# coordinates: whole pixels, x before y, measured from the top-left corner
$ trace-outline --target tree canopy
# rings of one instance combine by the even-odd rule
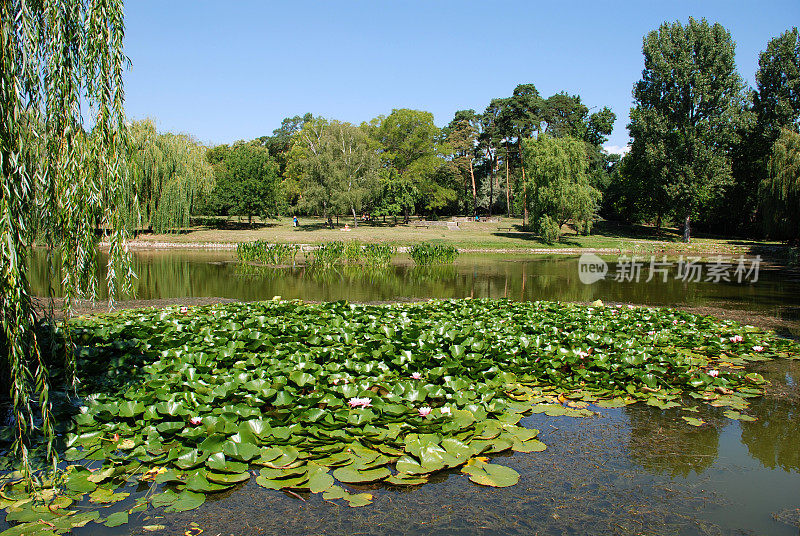
[[[590,185],[587,173],[588,169],[588,161],[584,144],[579,140],[568,136],[557,138],[542,133],[537,138],[525,140],[523,153],[525,165],[528,171],[528,207],[534,228],[546,241],[551,242],[559,238],[562,226],[572,219],[579,231],[588,231],[595,217],[601,193]]]
[[[635,106],[631,111],[630,135],[633,141],[629,157],[634,161],[633,168],[645,185],[640,191],[648,193],[649,208],[659,217],[669,214],[684,218],[684,240],[690,239],[690,218],[703,209],[731,183],[731,163],[729,152],[736,141],[736,129],[741,121],[744,108],[743,83],[735,68],[733,41],[729,32],[719,24],[710,25],[706,20],[690,19],[686,26],[679,22],[665,23],[645,37],[643,42],[644,68],[641,79],[634,87]]]
[[[187,135],[177,134],[158,134],[153,120],[143,120],[130,123],[126,130],[126,153],[127,159],[126,200],[128,207],[127,217],[129,228],[143,227],[161,233],[187,226],[196,198],[209,193],[213,187],[213,175],[211,166],[206,159],[205,148]]]

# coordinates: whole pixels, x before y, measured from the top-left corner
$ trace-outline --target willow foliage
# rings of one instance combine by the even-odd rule
[[[50,271],[60,279],[65,296],[65,308],[69,311],[75,299],[94,296],[98,284],[95,273],[100,228],[110,248],[107,283],[111,297],[130,281],[130,264],[125,245],[126,237],[120,201],[123,191],[124,162],[119,159],[123,121],[123,70],[126,59],[123,53],[123,12],[121,0],[0,0],[0,253],[0,310],[2,314],[0,345],[4,388],[10,393],[16,437],[15,448],[27,468],[29,463],[28,440],[38,430],[52,440],[53,432],[50,414],[48,367],[34,329],[36,318],[27,275],[28,257],[35,240],[47,248]],[[74,368],[70,351],[63,356],[68,373]],[[84,116],[94,120],[89,134],[84,131]]]
[[[144,227],[160,233],[188,226],[192,206],[198,195],[208,194],[213,186],[212,169],[205,156],[206,148],[187,135],[166,133],[158,134],[152,120],[143,120],[128,124],[126,145],[127,159],[127,206],[126,219],[130,226]]]
[[[761,193],[762,205],[765,210],[767,228],[771,235],[782,238],[796,239],[800,238],[800,133],[784,128],[774,144],[768,165],[768,173],[761,186]]]

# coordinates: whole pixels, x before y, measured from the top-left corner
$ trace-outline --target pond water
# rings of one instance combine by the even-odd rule
[[[598,416],[581,419],[532,415],[520,423],[541,430],[539,438],[549,446],[545,452],[499,456],[522,475],[518,485],[504,489],[480,488],[457,471],[439,475],[422,487],[406,489],[368,486],[355,487],[375,494],[374,504],[360,509],[324,501],[317,495],[300,494],[303,499],[257,486],[253,479],[236,489],[212,497],[196,511],[167,515],[157,509],[133,516],[129,525],[111,529],[90,525],[75,534],[191,534],[192,522],[207,534],[492,534],[529,535],[626,534],[734,535],[749,534],[798,535],[800,525],[800,362],[779,361],[756,366],[772,383],[765,397],[753,400],[749,413],[758,420],[743,423],[723,417],[724,409],[701,405],[697,415],[709,424],[698,428],[685,424],[678,409],[664,411],[641,404],[618,409],[598,409]],[[268,299],[275,295],[311,300],[392,301],[438,297],[505,297],[518,300],[613,301],[665,305],[707,306],[758,312],[787,320],[792,326],[800,326],[800,276],[795,272],[763,266],[756,284],[693,282],[677,280],[622,283],[605,280],[586,286],[578,278],[578,257],[462,256],[454,265],[421,270],[402,260],[379,272],[349,268],[320,272],[300,267],[265,269],[239,267],[230,252],[182,252],[136,253],[137,298],[222,297],[249,300]],[[40,257],[31,282],[43,294],[47,277]],[[164,525],[160,532],[145,532],[144,525]],[[148,491],[143,487],[115,510]]]
[[[577,256],[485,255],[461,255],[452,266],[418,267],[403,257],[386,269],[366,270],[357,266],[346,266],[323,271],[309,269],[304,266],[277,268],[243,266],[235,262],[235,253],[228,251],[148,251],[134,253],[134,265],[138,278],[135,297],[140,300],[189,297],[219,297],[250,301],[269,299],[277,295],[287,299],[297,298],[312,301],[348,300],[358,302],[412,300],[432,298],[507,298],[518,300],[604,301],[660,305],[683,305],[735,309],[772,316],[786,321],[795,336],[800,336],[800,274],[795,270],[761,265],[756,282],[695,282],[676,279],[677,265],[672,266],[666,282],[658,274],[649,283],[646,265],[639,282],[617,282],[611,277],[586,285],[579,280],[579,261]],[[37,250],[33,263],[31,281],[36,294],[46,294],[47,276],[43,253]],[[614,258],[609,258],[609,274],[619,270]]]

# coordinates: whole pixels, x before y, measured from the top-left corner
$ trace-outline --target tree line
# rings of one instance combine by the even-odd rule
[[[796,240],[800,234],[800,133],[800,44],[796,27],[771,40],[760,56],[755,88],[746,87],[736,68],[733,37],[723,26],[689,18],[688,24],[666,22],[643,38],[644,69],[633,89],[634,105],[629,116],[630,152],[621,159],[602,150],[617,118],[609,107],[589,108],[578,95],[561,92],[544,98],[533,84],[519,84],[508,97],[492,98],[482,113],[460,109],[443,129],[436,126],[431,112],[401,108],[358,125],[308,114],[286,118],[271,135],[205,149],[205,166],[196,167],[197,186],[183,190],[183,198],[192,205],[173,210],[200,215],[266,217],[297,214],[322,216],[333,227],[333,218],[348,213],[356,226],[362,214],[407,222],[413,214],[433,218],[463,213],[474,216],[521,215],[524,227],[548,241],[557,240],[564,225],[570,222],[578,232],[588,233],[599,216],[625,222],[679,225],[688,241],[693,227],[710,232]],[[184,223],[187,217],[176,215],[161,222]],[[145,225],[159,232],[166,227],[156,222]]]

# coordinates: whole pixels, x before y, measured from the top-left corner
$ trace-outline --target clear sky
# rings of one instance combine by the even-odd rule
[[[651,0],[605,2],[549,1],[347,0],[269,2],[265,1],[126,0],[126,50],[133,64],[126,76],[126,107],[129,118],[154,117],[160,130],[190,133],[209,145],[271,134],[284,117],[307,113],[357,123],[402,107],[431,111],[438,126],[444,126],[458,109],[484,110],[491,98],[509,96],[518,83],[534,83],[544,97],[562,90],[580,95],[588,107],[610,106],[618,117],[607,146],[625,146],[632,87],[642,71],[641,38],[662,22],[704,17],[724,25],[734,36],[739,71],[747,83],[753,86],[759,51],[764,50],[769,39],[794,26],[800,26],[800,0],[757,1],[709,0],[655,2]]]

